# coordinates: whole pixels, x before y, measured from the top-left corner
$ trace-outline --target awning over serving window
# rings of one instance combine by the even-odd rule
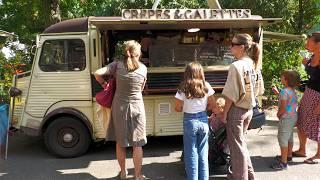
[[[280,42],[287,41],[298,40],[302,40],[306,39],[306,35],[302,34],[304,35],[298,35],[282,33],[266,31],[264,31],[263,36],[263,41],[266,42]]]
[[[258,28],[258,27],[272,24],[276,23],[281,22],[281,18],[266,18],[264,19],[259,16],[253,16],[249,19],[234,19],[212,20],[142,20],[144,21],[138,20],[124,20],[120,17],[90,17],[88,23],[96,26],[101,29],[120,30],[150,30],[155,29],[159,30],[164,29],[168,30],[173,29],[186,29],[190,28],[211,29],[215,29],[238,28]]]

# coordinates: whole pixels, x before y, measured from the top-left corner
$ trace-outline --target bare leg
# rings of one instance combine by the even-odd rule
[[[320,159],[320,143],[318,143],[317,153],[311,158],[313,159]]]
[[[119,166],[120,166],[121,171],[121,175],[125,174],[126,172],[126,148],[122,147],[117,143],[116,146],[116,154]]]
[[[296,152],[295,150],[295,153],[303,155],[306,155],[306,147],[307,137],[305,133],[301,131],[298,127],[298,135],[300,146],[299,144],[299,148]]]
[[[288,151],[288,147],[280,147],[281,151],[281,162],[286,164],[287,163]]]
[[[142,162],[143,152],[142,147],[133,147],[133,159],[135,171],[135,179],[138,180],[140,179],[142,175],[141,176]]]
[[[292,157],[292,155],[293,143],[289,142],[288,145],[288,154],[287,152],[288,157]]]

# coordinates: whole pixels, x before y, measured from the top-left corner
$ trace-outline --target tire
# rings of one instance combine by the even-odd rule
[[[50,152],[58,157],[65,158],[70,158],[79,156],[86,153],[91,143],[91,137],[87,128],[81,121],[75,118],[71,117],[60,117],[51,122],[47,128],[44,135],[44,141],[47,148]]]

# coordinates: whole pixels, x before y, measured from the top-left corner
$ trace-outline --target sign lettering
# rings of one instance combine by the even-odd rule
[[[125,20],[217,20],[222,19],[220,20],[227,19],[246,19],[251,18],[251,9],[159,9],[155,10],[149,9],[123,9],[122,12],[122,19]]]

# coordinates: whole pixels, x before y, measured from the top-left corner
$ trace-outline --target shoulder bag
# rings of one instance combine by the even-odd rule
[[[117,63],[113,74],[110,74],[110,76],[107,83],[102,91],[98,92],[95,97],[96,98],[96,102],[100,104],[102,106],[107,108],[111,108],[113,99],[116,89],[116,77]]]

